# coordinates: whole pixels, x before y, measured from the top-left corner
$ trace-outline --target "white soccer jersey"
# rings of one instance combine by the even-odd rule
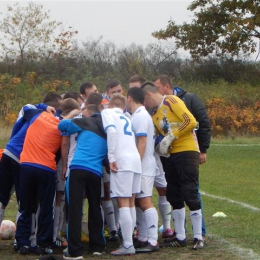
[[[68,158],[67,164],[68,168],[66,175],[67,178],[68,174],[69,167],[74,156],[75,150],[76,150],[77,140],[78,133],[74,134],[73,133],[70,137],[70,145],[69,149]],[[82,114],[80,112],[80,114],[74,117],[75,118],[82,118]]]
[[[154,155],[155,136],[155,132],[153,122],[151,117],[147,111],[144,106],[140,106],[134,113],[131,120],[132,122],[134,132],[136,137],[141,136],[145,136],[147,137],[146,142],[146,147],[144,155],[142,161],[142,174],[146,176],[155,176],[157,171],[157,164]]]
[[[110,163],[116,161],[117,166],[119,171],[132,171],[136,173],[142,173],[141,159],[136,146],[135,137],[132,128],[131,120],[124,114],[122,109],[118,108],[107,108],[101,112],[104,130],[107,132],[110,127],[115,128],[116,132],[114,140],[115,144],[111,144],[110,136],[108,134],[108,158]]]

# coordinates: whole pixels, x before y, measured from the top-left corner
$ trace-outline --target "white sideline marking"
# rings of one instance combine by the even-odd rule
[[[241,146],[242,147],[247,147],[256,146],[260,146],[260,144],[211,144],[211,146],[219,146],[230,147],[228,146],[232,147],[236,146],[237,147]]]
[[[259,211],[260,213],[260,208],[255,207],[245,203],[237,201],[232,200],[227,198],[214,195],[206,193],[207,192],[201,191],[200,190],[200,194],[205,196],[221,200],[226,201],[233,204],[236,204],[242,207],[249,209],[253,211]]]
[[[260,260],[260,255],[256,253],[251,249],[248,249],[240,247],[231,243],[224,239],[223,239],[216,235],[210,234],[208,236],[213,238],[219,241],[221,244],[226,245],[227,245],[229,251],[236,255],[237,256],[241,259],[259,260]]]

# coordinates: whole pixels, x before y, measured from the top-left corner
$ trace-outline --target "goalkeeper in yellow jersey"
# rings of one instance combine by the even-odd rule
[[[156,86],[151,82],[146,81],[141,86],[145,95],[145,105],[147,109],[154,109],[152,116],[153,122],[156,128],[158,143],[155,150],[161,155],[161,159],[165,173],[167,184],[167,189],[166,196],[172,207],[172,216],[174,220],[174,225],[176,233],[176,237],[165,240],[161,247],[182,247],[187,246],[185,230],[185,203],[190,211],[190,218],[192,223],[194,239],[192,249],[203,249],[202,230],[202,216],[200,202],[197,195],[198,191],[197,186],[199,175],[199,150],[196,135],[194,130],[197,126],[196,120],[186,107],[183,101],[176,96],[172,95],[163,96],[157,90]]]

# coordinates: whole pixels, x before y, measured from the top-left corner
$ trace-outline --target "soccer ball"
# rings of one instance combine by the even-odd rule
[[[16,227],[15,223],[9,220],[3,220],[0,227],[0,238],[4,240],[11,239],[13,239],[15,234],[16,228]]]

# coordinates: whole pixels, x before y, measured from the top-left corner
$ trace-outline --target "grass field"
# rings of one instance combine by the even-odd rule
[[[189,223],[187,228],[189,243],[188,248],[174,248],[162,249],[157,253],[136,255],[131,257],[131,259],[190,259],[203,260],[210,259],[214,260],[219,259],[248,259],[253,260],[260,259],[260,231],[259,227],[260,221],[260,169],[259,165],[260,161],[260,138],[234,138],[232,139],[212,140],[211,148],[208,150],[207,159],[207,163],[201,166],[200,171],[200,185],[207,228],[207,236],[204,250],[197,251],[191,251],[191,227]],[[37,256],[21,256],[13,252],[12,247],[12,241],[0,241],[0,260],[18,260],[37,259]],[[16,211],[15,199],[13,198],[6,211],[6,219],[15,219]],[[112,257],[108,254],[99,257],[88,254],[86,249],[85,259],[89,258],[108,259],[124,259],[127,257]],[[213,218],[212,215],[218,211],[223,212],[228,216],[225,218]],[[110,242],[108,245],[108,252],[115,248],[119,245]],[[55,250],[55,256],[61,257],[61,250]],[[156,192],[154,198],[156,204]]]

